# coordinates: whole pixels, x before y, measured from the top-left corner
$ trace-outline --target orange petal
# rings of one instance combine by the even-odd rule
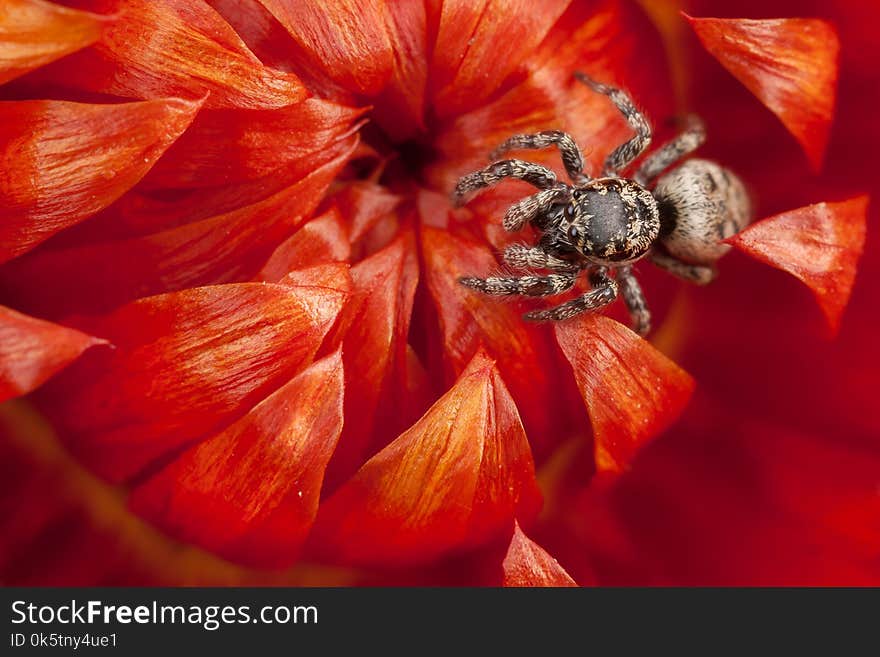
[[[554,370],[558,362],[549,343],[536,325],[528,325],[522,317],[523,307],[513,302],[485,297],[460,285],[458,279],[463,276],[487,275],[498,269],[498,264],[486,246],[429,226],[423,226],[421,232],[422,248],[428,288],[438,315],[445,360],[454,374],[461,373],[478,349],[485,348],[498,362],[498,366],[522,414],[532,445],[539,457],[559,438],[558,434],[565,423],[564,406],[560,399],[560,372]]]
[[[338,440],[343,420],[343,373],[341,353],[337,353],[313,364],[256,406],[246,415],[219,434],[189,449],[156,475],[132,491],[131,505],[135,512],[147,518],[178,539],[201,546],[233,561],[264,567],[285,567],[293,563],[315,517],[325,468]]]
[[[109,205],[141,179],[154,163],[189,125],[201,105],[175,98],[117,105],[93,105],[56,101],[18,101],[0,103],[0,203],[4,208],[4,220],[0,226],[0,263],[22,254],[56,233],[79,222]]]
[[[350,0],[259,0],[290,33],[300,50],[300,67],[304,70],[319,71],[349,91],[369,95],[375,94],[385,85],[391,73],[393,56],[384,16],[383,3],[378,0],[355,1]]]
[[[296,75],[264,66],[247,47],[232,27],[215,11],[205,3],[186,0],[89,0],[88,7],[124,17],[107,27],[102,39],[94,46],[53,65],[42,74],[51,80],[66,86],[125,97],[154,98],[173,96],[188,98],[207,98],[206,106],[263,109],[283,107],[304,100],[309,93]]]
[[[115,481],[127,479],[158,458],[241,417],[253,405],[308,365],[341,308],[345,297],[335,290],[254,283],[243,283],[191,289],[137,300],[106,316],[83,321],[98,335],[106,336],[117,348],[111,352],[89,354],[42,390],[46,391],[45,408],[54,418],[70,448],[100,475]]]
[[[694,389],[694,381],[689,375],[643,339],[616,321],[601,315],[583,315],[569,321],[557,324],[555,328],[559,344],[571,365],[593,427],[597,471],[620,472],[627,468],[640,448],[674,422],[686,406]]]
[[[414,425],[365,464],[360,471],[321,506],[310,546],[314,555],[343,562],[394,565],[429,561],[440,555],[482,544],[511,530],[515,517],[528,519],[534,516],[540,503],[531,455],[516,409],[492,361],[482,353],[475,357],[454,386]]]
[[[42,0],[4,0],[4,10],[0,13],[0,84],[92,44],[100,38],[102,29],[109,20],[105,17],[64,7]]]
[[[842,313],[850,297],[859,261],[865,242],[868,196],[861,196],[838,202],[823,202],[782,213],[755,223],[725,241],[763,262],[793,275],[811,289],[825,316],[832,335],[837,334]]]
[[[364,181],[358,181],[348,186],[333,198],[342,216],[349,225],[349,240],[353,244],[360,240],[376,223],[380,219],[394,210],[400,203],[401,197],[388,191],[386,187],[372,182]]]
[[[0,277],[8,286],[17,290],[23,306],[32,311],[38,309],[55,317],[68,314],[105,312],[124,302],[143,296],[209,284],[252,279],[273,248],[292,233],[312,213],[335,176],[347,160],[345,155],[321,167],[295,184],[254,205],[142,237],[65,249],[40,250],[10,265]]]
[[[389,245],[351,268],[353,287],[352,296],[341,318],[338,333],[342,340],[346,378],[345,415],[352,420],[345,427],[339,446],[328,468],[327,484],[329,491],[352,475],[374,449],[370,451],[374,430],[383,428],[396,415],[406,415],[408,400],[403,397],[403,381],[393,374],[406,370],[406,343],[419,271],[414,237],[410,231],[402,234]]]
[[[291,237],[277,247],[258,275],[258,279],[273,282],[277,282],[295,270],[327,263],[347,261],[350,257],[351,247],[339,212],[334,208],[308,222]]]
[[[497,92],[502,83],[529,57],[572,0],[554,0],[543,3],[539,12],[526,0],[513,0],[500,6],[490,0],[477,2],[462,0],[447,0],[442,3],[437,37],[431,67],[433,94],[432,109],[441,117],[448,117],[480,106],[488,97]]]
[[[514,532],[506,555],[502,563],[503,573],[503,587],[576,587],[577,583],[573,580],[557,561],[542,548],[527,537],[516,522]]]
[[[824,20],[797,18],[764,20],[693,18],[686,16],[706,50],[711,54],[777,116],[801,145],[815,169],[819,171],[825,153],[835,106],[838,69],[839,40],[834,26]]]
[[[32,391],[80,356],[89,347],[99,344],[105,344],[105,341],[69,328],[24,315],[0,305],[0,402]]]

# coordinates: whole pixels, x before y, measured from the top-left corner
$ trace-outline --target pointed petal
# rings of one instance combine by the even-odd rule
[[[406,369],[406,343],[419,272],[414,237],[410,231],[402,234],[389,245],[351,268],[353,287],[352,296],[343,313],[336,339],[342,339],[346,376],[346,418],[358,418],[345,427],[339,446],[328,468],[327,484],[329,491],[352,475],[374,449],[370,451],[374,430],[381,430],[386,422],[383,418],[405,413],[408,400],[404,398],[403,381],[393,375]],[[380,407],[383,397],[389,402]]]
[[[826,148],[835,107],[838,70],[839,41],[836,28],[825,20],[796,18],[763,20],[700,18],[687,18],[706,50],[711,54],[777,116],[801,145],[816,171],[820,170]]]
[[[144,180],[144,187],[162,188],[210,187],[254,180],[283,171],[291,178],[298,179],[315,169],[315,162],[322,160],[327,146],[343,139],[355,130],[354,120],[364,111],[316,99],[309,99],[295,105],[275,110],[204,110],[196,119],[190,128],[168,151]]]
[[[53,65],[42,74],[63,85],[117,96],[150,99],[172,96],[196,99],[207,96],[206,106],[263,109],[283,107],[304,100],[309,94],[297,76],[264,66],[248,48],[230,25],[206,3],[187,0],[93,0],[89,3],[104,12],[125,16],[107,28],[101,41],[92,47]]]
[[[111,19],[101,16],[60,6],[43,0],[5,0],[4,9],[0,14],[0,84],[90,45],[99,39],[103,28]]]
[[[485,543],[511,529],[515,517],[530,518],[538,511],[540,495],[536,485],[531,455],[516,409],[491,359],[479,353],[455,384],[417,423],[366,463],[359,472],[322,505],[313,532],[312,552],[319,557],[343,562],[391,565],[428,561],[440,555]]]
[[[358,94],[373,95],[385,85],[391,73],[393,56],[384,16],[383,3],[378,0],[355,1],[350,0],[259,0],[290,33],[298,46],[301,69],[319,71],[347,90]]]
[[[327,263],[347,261],[350,257],[351,247],[346,234],[346,229],[337,210],[332,209],[327,212],[309,221],[291,237],[277,247],[258,275],[259,280],[277,282],[295,270]]]
[[[341,353],[337,352],[306,369],[256,406],[246,415],[219,434],[188,450],[148,481],[133,490],[130,502],[133,510],[184,542],[196,544],[233,561],[263,567],[286,567],[294,562],[316,515],[324,470],[342,430],[343,374]]]
[[[868,197],[862,196],[839,202],[824,202],[782,213],[755,223],[725,241],[763,262],[793,275],[811,289],[825,316],[832,334],[836,334],[839,328],[841,316],[849,300],[865,241]]]
[[[0,280],[19,291],[23,305],[29,310],[40,309],[53,316],[63,316],[68,314],[105,312],[125,302],[143,296],[203,285],[251,279],[265,261],[272,248],[292,233],[312,213],[335,176],[347,160],[345,155],[322,166],[295,184],[254,205],[143,237],[71,248],[38,251],[10,265],[0,276]]]
[[[503,572],[503,587],[575,587],[578,585],[559,564],[559,563],[542,548],[527,537],[516,522],[510,545],[502,564]]]
[[[543,3],[539,12],[526,0],[514,0],[500,6],[490,0],[472,1],[448,0],[442,3],[438,32],[431,65],[433,96],[432,107],[440,117],[452,116],[479,106],[491,95],[497,92],[502,83],[529,57],[567,7],[571,0],[555,0]]]
[[[114,481],[124,481],[157,459],[240,417],[254,404],[308,365],[340,310],[345,298],[335,290],[254,283],[243,283],[191,289],[138,300],[106,316],[85,321],[97,335],[107,336],[117,349],[82,360],[42,390],[47,392],[46,408],[52,413],[70,448],[96,472]]]
[[[565,411],[561,402],[559,374],[555,369],[556,356],[540,327],[526,324],[521,315],[524,309],[521,305],[503,300],[491,299],[463,287],[458,281],[461,276],[488,275],[499,267],[489,248],[481,244],[456,236],[445,230],[424,226],[420,234],[428,288],[439,318],[444,359],[454,374],[460,373],[479,349],[484,347],[498,362],[498,368],[517,403],[534,449],[539,458],[551,445],[564,425]]]
[[[598,471],[620,472],[627,468],[640,448],[667,428],[681,413],[689,400],[694,388],[694,381],[689,375],[647,342],[618,322],[601,315],[584,315],[556,325],[555,330],[560,347],[571,365],[580,391],[589,413],[594,435],[596,467]]]
[[[335,197],[334,201],[340,212],[349,225],[349,239],[352,244],[357,242],[376,224],[379,219],[392,212],[401,202],[401,197],[388,191],[386,187],[373,182],[359,181],[348,186]]]
[[[0,263],[22,254],[56,233],[79,222],[109,205],[141,179],[155,162],[189,125],[201,105],[175,98],[117,105],[91,105],[57,101],[0,102],[0,203],[4,208],[4,220],[0,228]]]
[[[77,358],[88,348],[106,342],[75,330],[25,315],[0,305],[0,402],[28,393],[38,387]]]

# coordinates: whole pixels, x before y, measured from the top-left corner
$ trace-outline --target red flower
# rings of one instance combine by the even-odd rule
[[[711,0],[637,5],[625,0],[551,2],[537,13],[515,3],[240,0],[15,0],[0,20],[0,194],[7,215],[0,232],[0,389],[9,401],[0,407],[4,477],[0,574],[9,583],[503,584],[515,586],[626,583],[770,583],[875,584],[880,582],[880,450],[872,397],[878,363],[872,277],[880,261],[865,222],[875,147],[873,43],[865,32],[874,10],[817,3],[814,19],[765,20],[806,11],[778,0],[741,10],[753,20],[702,18],[720,11]],[[459,176],[482,166],[488,153],[511,134],[553,128],[568,131],[584,149],[592,171],[631,133],[611,103],[573,80],[579,68],[606,83],[626,87],[656,125],[659,140],[675,134],[663,121],[681,109],[699,112],[710,128],[705,154],[738,172],[752,189],[760,220],[728,241],[739,251],[722,260],[720,280],[705,288],[684,287],[640,263],[639,274],[658,320],[650,344],[616,321],[620,308],[553,326],[526,324],[519,303],[497,302],[466,291],[456,279],[497,268],[496,254],[514,238],[500,227],[505,209],[525,194],[523,185],[505,183],[456,211],[447,196]],[[762,263],[795,275],[814,292],[838,340],[823,337],[817,313],[795,283]],[[560,171],[557,153],[536,151],[528,157]]]

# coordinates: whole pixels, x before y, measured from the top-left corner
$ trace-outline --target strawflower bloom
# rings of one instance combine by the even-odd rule
[[[871,2],[667,0],[551,0],[536,12],[531,3],[440,0],[7,0],[0,9],[0,374],[2,442],[0,581],[6,584],[470,584],[483,585],[704,584],[880,584],[880,416],[877,412],[880,249],[869,195],[876,193],[880,50],[870,28],[880,14]],[[512,134],[559,128],[576,137],[591,173],[632,132],[612,104],[573,79],[574,70],[627,90],[655,125],[655,145],[673,136],[688,111],[705,119],[709,140],[699,153],[739,173],[753,194],[758,220],[732,239],[716,283],[691,287],[642,262],[636,266],[656,319],[647,341],[628,329],[621,305],[555,325],[526,324],[520,315],[537,304],[485,298],[457,284],[460,276],[490,274],[504,246],[524,238],[501,229],[503,212],[530,187],[507,181],[457,210],[448,195],[459,176],[484,166],[489,152]],[[526,154],[562,173],[558,152]]]

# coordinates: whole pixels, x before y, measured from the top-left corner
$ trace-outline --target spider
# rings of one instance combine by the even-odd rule
[[[751,204],[743,183],[736,175],[712,161],[693,158],[662,174],[705,141],[705,127],[699,118],[689,115],[683,133],[646,158],[631,179],[621,176],[649,146],[653,133],[645,116],[637,109],[627,93],[577,72],[576,79],[609,98],[637,134],[614,150],[605,161],[602,177],[592,178],[584,173],[584,158],[571,135],[557,130],[511,136],[490,155],[490,166],[462,177],[453,191],[453,204],[461,206],[468,195],[510,177],[526,181],[541,190],[509,207],[502,224],[507,231],[519,231],[529,222],[540,233],[537,245],[512,244],[503,252],[503,261],[515,270],[542,269],[551,272],[545,275],[466,277],[459,279],[462,284],[490,295],[518,295],[538,298],[570,291],[582,271],[586,271],[591,287],[585,294],[552,308],[525,313],[525,319],[559,321],[607,306],[621,294],[631,317],[633,329],[642,336],[650,332],[650,314],[641,288],[633,272],[632,264],[647,256],[654,264],[683,279],[698,284],[707,284],[716,277],[715,262],[731,248],[720,241],[738,232],[751,221]],[[554,172],[541,165],[518,159],[495,160],[512,149],[539,149],[554,145],[560,150],[563,165],[572,184],[561,183]]]

